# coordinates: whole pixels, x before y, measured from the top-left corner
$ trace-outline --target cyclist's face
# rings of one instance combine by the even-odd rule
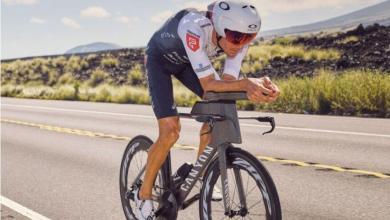
[[[221,38],[219,42],[219,44],[222,48],[226,54],[227,56],[231,57],[235,57],[238,53],[245,45],[234,44],[230,42],[225,38]]]

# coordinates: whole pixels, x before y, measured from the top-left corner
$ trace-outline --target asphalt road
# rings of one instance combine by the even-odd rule
[[[150,106],[64,101],[51,101],[1,98],[1,186],[2,204],[1,213],[2,219],[28,219],[19,212],[5,206],[5,198],[50,219],[124,219],[119,197],[118,186],[119,168],[122,155],[128,141],[112,138],[90,137],[86,131],[129,137],[143,134],[155,139],[157,134],[156,123]],[[277,127],[274,133],[262,137],[261,132],[267,130],[267,126],[254,121],[242,121],[241,126],[243,141],[242,147],[260,158],[271,174],[279,192],[284,219],[390,219],[390,120],[365,118],[238,112],[240,116],[268,115],[275,116]],[[201,124],[191,120],[182,120],[182,132],[179,144],[195,146],[199,143],[197,135]],[[174,168],[186,161],[195,161],[196,151],[176,148],[172,150]],[[198,219],[198,203],[179,214],[179,219]],[[188,108],[182,108],[181,112],[189,112]]]

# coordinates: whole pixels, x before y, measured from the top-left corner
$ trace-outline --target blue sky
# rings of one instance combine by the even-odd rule
[[[67,0],[1,0],[1,59],[41,55],[60,54],[73,47],[94,42],[110,42],[126,47],[141,47],[145,46],[150,37],[169,16],[183,8],[188,7],[204,8],[212,1],[172,0]],[[347,13],[384,1],[385,0],[251,0],[259,9],[263,22],[262,30],[268,30],[315,22]]]

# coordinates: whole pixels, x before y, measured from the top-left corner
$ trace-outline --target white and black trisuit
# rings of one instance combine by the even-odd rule
[[[194,9],[185,9],[168,19],[164,25],[159,30],[155,32],[148,44],[146,52],[146,71],[149,90],[152,101],[153,110],[158,119],[178,115],[175,103],[173,97],[173,89],[171,75],[173,75],[189,89],[200,97],[203,97],[203,90],[198,79],[213,74],[214,74],[216,79],[220,79],[212,65],[210,59],[219,55],[224,51],[212,43],[212,39],[213,25],[210,19],[206,16],[206,12],[201,12]],[[234,58],[227,57],[225,61],[223,72],[238,78],[242,60],[247,52],[248,46],[244,46],[241,50]]]

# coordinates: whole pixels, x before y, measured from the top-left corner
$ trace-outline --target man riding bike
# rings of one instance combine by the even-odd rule
[[[209,5],[207,12],[201,12],[194,9],[186,9],[179,12],[168,20],[159,30],[155,32],[148,44],[145,60],[147,79],[153,109],[158,121],[159,135],[157,139],[150,149],[146,165],[144,181],[140,189],[136,191],[135,198],[139,219],[152,219],[154,215],[152,200],[152,188],[159,169],[163,164],[170,149],[179,138],[180,128],[179,116],[173,98],[173,89],[171,75],[173,75],[182,83],[201,98],[205,91],[225,92],[230,91],[245,91],[250,101],[267,103],[275,101],[279,95],[279,89],[268,77],[239,79],[239,73],[242,61],[252,40],[254,40],[261,27],[261,19],[256,9],[252,4],[242,1],[227,1],[217,1]],[[223,53],[227,55],[225,62],[222,77],[218,75],[212,65],[210,59]],[[205,134],[209,129],[206,123],[201,128],[198,156],[202,153],[211,138],[210,134]]]

